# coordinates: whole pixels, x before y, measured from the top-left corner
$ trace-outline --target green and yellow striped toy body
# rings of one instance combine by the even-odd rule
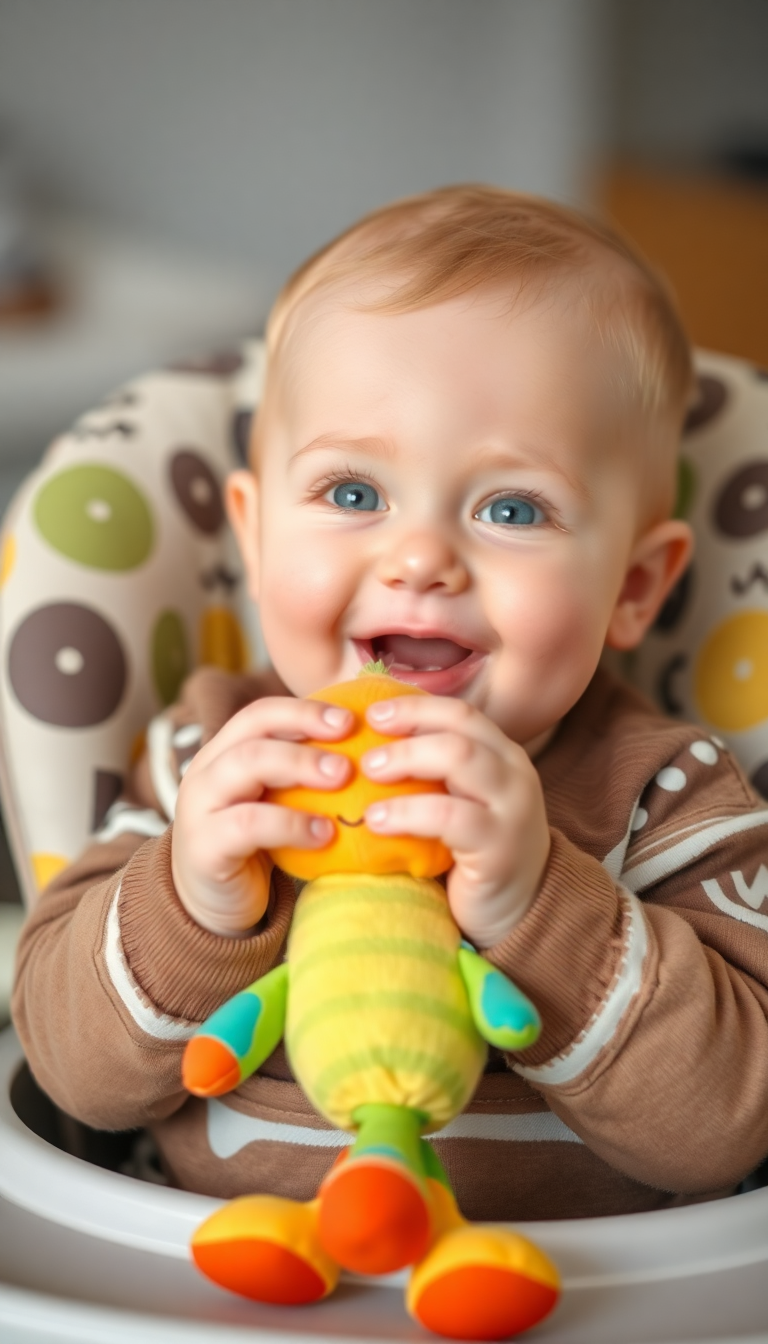
[[[441,1128],[468,1104],[484,1067],[488,1047],[476,1028],[458,958],[462,938],[449,910],[444,889],[437,881],[404,875],[375,876],[337,874],[320,877],[303,889],[296,906],[288,949],[289,981],[285,1041],[293,1070],[313,1105],[337,1127],[356,1130],[355,1111],[365,1103],[382,1103],[410,1108],[425,1116],[423,1134]]]

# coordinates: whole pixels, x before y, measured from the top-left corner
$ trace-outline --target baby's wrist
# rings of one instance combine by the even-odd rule
[[[247,890],[234,892],[230,888],[189,890],[173,864],[172,873],[177,897],[189,917],[199,926],[209,932],[224,938],[241,939],[251,936],[266,911],[269,895],[271,865],[265,856],[258,855],[265,862],[254,862],[248,875]]]
[[[477,930],[474,937],[469,935],[469,939],[478,950],[484,950],[502,943],[523,920],[535,902],[539,890],[535,890],[522,902],[516,904],[515,908],[496,920],[488,921],[482,928]]]

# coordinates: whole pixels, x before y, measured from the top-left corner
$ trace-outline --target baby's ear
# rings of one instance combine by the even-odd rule
[[[259,577],[259,488],[256,476],[246,468],[230,473],[225,483],[224,495],[228,517],[234,532],[246,572],[249,595],[254,601],[258,601]]]
[[[693,535],[688,524],[679,520],[667,520],[652,527],[638,540],[631,553],[621,589],[608,626],[606,641],[608,647],[619,650],[631,649],[639,643],[656,616],[668,594],[689,563],[693,548]]]

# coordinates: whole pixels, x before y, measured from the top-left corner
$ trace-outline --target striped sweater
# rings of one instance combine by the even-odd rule
[[[518,1057],[493,1053],[466,1111],[432,1136],[467,1217],[488,1219],[587,1216],[660,1207],[729,1191],[768,1154],[768,806],[755,794],[728,753],[701,729],[668,720],[601,670],[538,760],[553,842],[540,893],[524,918],[501,944],[484,952],[537,1004],[545,1026],[536,1045]],[[320,1117],[293,1080],[282,1046],[236,1093],[209,1102],[186,1096],[180,1083],[183,1043],[219,1004],[281,960],[295,903],[293,882],[276,872],[267,914],[249,937],[219,938],[190,921],[176,896],[171,878],[169,821],[185,760],[264,687],[255,679],[206,670],[192,677],[179,704],[153,723],[148,748],[85,854],[44,892],[22,935],[13,1014],[34,1074],[57,1103],[69,1113],[101,1128],[152,1127],[169,1176],[182,1187],[223,1197],[256,1190],[309,1199],[349,1136]]]

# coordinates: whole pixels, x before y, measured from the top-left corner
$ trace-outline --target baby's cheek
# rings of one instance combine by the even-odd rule
[[[515,664],[521,690],[536,697],[543,706],[543,700],[552,701],[554,714],[564,713],[581,693],[590,679],[602,651],[605,630],[600,596],[587,583],[574,583],[572,574],[560,572],[553,574],[533,574],[508,597],[504,621],[504,640],[509,661]]]
[[[286,546],[283,562],[264,568],[262,575],[259,615],[265,642],[273,664],[281,677],[295,694],[303,694],[333,680],[336,672],[338,622],[348,600],[343,579],[332,564],[324,563],[322,556],[315,556],[312,564],[304,563],[300,553],[294,559],[290,554],[290,547]]]

